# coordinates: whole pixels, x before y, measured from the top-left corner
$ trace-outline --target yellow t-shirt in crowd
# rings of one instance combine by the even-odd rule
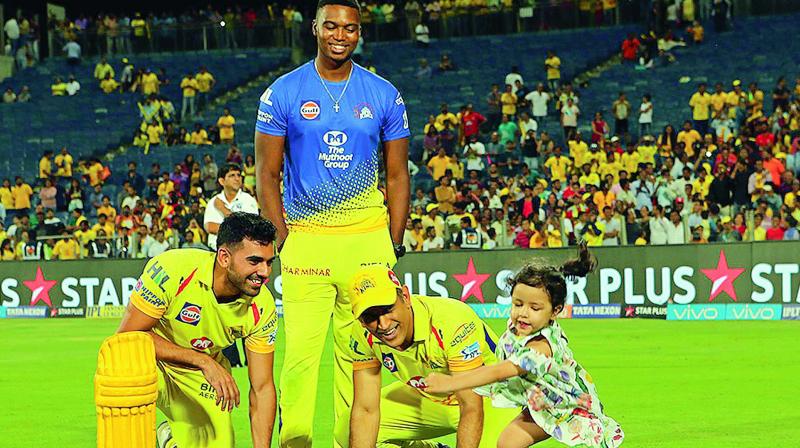
[[[57,167],[56,175],[62,177],[71,177],[72,175],[73,157],[69,154],[59,154],[55,156],[55,163]]]
[[[561,60],[556,56],[545,59],[545,63],[548,67],[547,68],[547,79],[549,80],[556,79],[560,79],[560,70]]]
[[[708,120],[710,115],[711,95],[706,92],[702,94],[699,92],[695,92],[690,99],[689,104],[693,111],[693,120]]]
[[[184,97],[194,97],[198,89],[198,85],[196,80],[193,78],[184,77],[180,85]]]
[[[234,131],[235,118],[230,115],[226,116],[221,116],[218,120],[217,125],[219,129],[220,140],[232,140],[234,137],[235,129]]]
[[[145,95],[157,94],[160,82],[157,75],[154,73],[145,74],[142,78],[142,90]]]
[[[31,206],[30,196],[34,193],[31,188],[28,184],[24,183],[19,186],[15,185],[11,187],[11,193],[13,197],[14,205],[13,209],[23,209],[30,208]]]
[[[49,158],[45,157],[41,157],[39,164],[39,178],[44,179],[49,178],[52,173],[52,164]]]
[[[58,83],[51,85],[51,91],[53,96],[66,96],[67,84],[63,82],[60,83]]]
[[[150,144],[159,144],[161,136],[164,132],[163,126],[155,123],[151,123],[151,124],[147,126],[146,132],[148,135],[148,140]]]
[[[450,163],[449,158],[445,157],[441,157],[435,156],[429,161],[427,165],[431,170],[433,179],[437,181],[443,176]]]
[[[514,94],[509,92],[505,92],[501,94],[502,112],[505,115],[516,115],[516,110],[517,96]]]
[[[571,164],[571,162],[569,158],[563,155],[559,156],[561,157],[551,156],[545,163],[545,167],[549,168],[551,173],[551,177],[553,180],[557,179],[562,182],[566,182],[566,175],[567,171]]]
[[[693,144],[702,140],[702,138],[697,130],[692,129],[689,131],[680,131],[677,136],[677,143],[685,142],[685,151],[689,157],[692,157],[695,153],[693,146]]]
[[[192,144],[199,145],[208,143],[208,133],[203,129],[198,130],[200,131],[195,131],[191,133],[191,137],[190,142]]]
[[[74,260],[78,258],[78,254],[79,246],[75,240],[70,238],[71,239],[61,239],[56,242],[52,253],[54,257],[60,260]]]
[[[114,92],[119,87],[119,83],[112,78],[108,79],[105,79],[100,82],[100,87],[104,93],[109,94]]]
[[[210,91],[214,78],[212,74],[208,72],[204,73],[198,73],[195,78],[197,82],[199,92],[206,93]]]
[[[0,187],[0,202],[6,210],[10,210],[14,208],[14,199],[11,191],[11,187]]]

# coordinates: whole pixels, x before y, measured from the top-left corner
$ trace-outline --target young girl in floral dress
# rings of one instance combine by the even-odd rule
[[[568,345],[568,340],[555,318],[563,308],[567,292],[566,277],[584,277],[596,267],[596,259],[590,255],[584,243],[580,245],[578,259],[570,260],[560,267],[536,263],[526,264],[509,282],[512,294],[512,306],[507,329],[500,339],[496,351],[499,363],[479,368],[467,375],[453,377],[448,375],[434,373],[425,378],[426,391],[437,393],[474,388],[477,393],[491,397],[494,407],[522,407],[522,412],[505,429],[497,443],[497,447],[527,447],[551,437],[568,446],[600,448],[613,448],[621,445],[624,435],[618,423],[605,414],[591,376],[576,362]]]

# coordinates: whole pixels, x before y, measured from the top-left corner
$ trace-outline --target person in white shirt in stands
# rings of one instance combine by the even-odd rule
[[[605,206],[602,211],[603,216],[597,222],[602,224],[604,228],[604,236],[602,244],[604,246],[619,246],[619,235],[621,231],[621,227],[620,222],[614,214],[614,210],[609,206]]]
[[[466,168],[466,172],[473,171],[483,172],[485,167],[484,160],[486,154],[485,145],[479,141],[477,135],[472,135],[469,142],[465,146],[463,152],[467,161]]]
[[[428,47],[430,42],[429,29],[425,20],[423,19],[420,23],[416,25],[415,31],[416,39],[416,45],[423,47]]]
[[[216,250],[216,242],[219,226],[227,216],[234,212],[243,212],[255,214],[259,213],[258,205],[256,199],[242,189],[242,168],[234,164],[227,164],[218,172],[218,183],[222,186],[223,190],[208,202],[204,216],[204,227],[208,235],[208,245],[210,249]]]
[[[663,245],[667,244],[668,238],[668,231],[667,229],[670,224],[669,220],[663,215],[664,211],[663,207],[659,205],[655,205],[653,208],[653,214],[649,221],[650,237],[650,245]]]
[[[505,80],[505,85],[510,85],[512,88],[512,93],[516,94],[517,88],[516,81],[520,81],[520,85],[524,85],[524,81],[517,66],[512,66],[511,71],[506,75]]]
[[[552,96],[548,92],[544,91],[544,86],[542,83],[538,83],[535,91],[529,92],[524,98],[531,103],[531,110],[533,118],[539,125],[543,125],[547,115],[547,106]]]
[[[79,44],[74,40],[70,40],[62,49],[67,55],[67,63],[70,65],[76,65],[80,64],[81,52],[81,48]]]
[[[164,230],[158,229],[155,235],[155,239],[149,246],[147,252],[147,257],[152,258],[165,252],[170,248],[169,242],[165,240]]]
[[[66,91],[69,96],[73,96],[77,94],[81,87],[79,82],[75,79],[75,77],[71,75],[67,84]]]
[[[422,251],[424,252],[440,250],[444,249],[444,241],[442,237],[436,235],[436,231],[433,226],[429,226],[426,230],[426,238],[423,242]]]
[[[679,212],[677,209],[673,209],[670,213],[670,219],[665,225],[667,237],[667,244],[685,244],[685,235],[683,223]]]
[[[639,124],[639,137],[641,138],[650,134],[653,120],[653,105],[650,94],[644,94],[640,107]]]

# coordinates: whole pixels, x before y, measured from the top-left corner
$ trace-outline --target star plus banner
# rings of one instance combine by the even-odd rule
[[[733,244],[636,247],[601,247],[592,249],[599,262],[598,270],[588,277],[568,284],[567,303],[578,306],[620,304],[620,315],[664,317],[661,307],[667,305],[750,303],[765,304],[800,304],[800,266],[797,262],[800,242],[762,242]],[[126,306],[146,260],[25,262],[0,262],[0,306],[10,308],[31,306],[57,308],[59,315],[70,315],[64,308],[88,308],[103,306]],[[397,275],[414,293],[452,298],[483,307],[483,317],[501,317],[511,300],[505,281],[524,263],[533,258],[549,263],[559,264],[577,254],[574,248],[538,250],[462,251],[424,253],[411,253],[402,258],[395,268]],[[276,262],[269,285],[279,302],[282,294],[280,266]],[[337,267],[303,266],[311,274]],[[580,312],[601,310],[605,313],[609,308],[579,308]]]

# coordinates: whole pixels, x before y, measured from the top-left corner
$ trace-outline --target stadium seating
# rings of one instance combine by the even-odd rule
[[[606,120],[613,124],[610,108],[620,91],[624,91],[635,110],[631,122],[631,130],[635,133],[638,116],[638,108],[642,95],[649,93],[653,95],[654,111],[653,133],[659,133],[668,122],[677,127],[692,114],[687,103],[700,82],[707,82],[712,93],[714,83],[722,81],[725,91],[731,90],[731,82],[735,79],[740,79],[745,90],[750,82],[756,81],[765,94],[765,106],[771,111],[771,92],[778,78],[785,75],[790,86],[800,63],[800,42],[796,39],[781,39],[777,43],[775,36],[791,36],[800,20],[800,15],[750,17],[737,20],[735,32],[721,34],[707,33],[703,45],[676,49],[677,62],[645,71],[636,70],[631,63],[614,67],[592,82],[588,88],[581,91],[581,107],[583,114],[581,129],[590,130],[590,120],[595,111],[604,111]],[[681,77],[689,77],[688,82],[681,82]]]
[[[140,120],[136,102],[141,95],[131,93],[104,95],[92,76],[97,59],[84,60],[81,66],[72,69],[61,59],[51,59],[0,83],[0,88],[12,87],[17,92],[24,84],[30,87],[33,97],[30,103],[3,104],[0,116],[0,147],[6,157],[0,158],[0,176],[5,177],[23,173],[28,177],[35,175],[38,161],[44,150],[56,150],[65,145],[74,156],[102,155],[109,149],[131,141],[133,132]],[[258,75],[283,64],[288,58],[288,51],[283,49],[265,50],[174,53],[162,53],[128,57],[136,67],[150,67],[154,72],[164,66],[171,83],[162,87],[161,93],[165,95],[180,109],[181,96],[179,81],[186,72],[195,73],[202,64],[219,80],[212,95],[223,93]],[[57,75],[65,79],[72,73],[81,84],[81,92],[73,97],[51,97],[50,86]],[[119,76],[121,69],[121,56],[110,61]],[[25,157],[14,157],[14,154],[25,154]]]
[[[547,50],[553,49],[562,61],[562,79],[567,80],[605,60],[614,53],[627,33],[637,31],[636,27],[625,26],[593,29],[588,29],[451,39],[447,41],[433,41],[429,48],[418,48],[406,42],[390,42],[370,44],[367,48],[373,63],[381,74],[386,74],[402,93],[409,112],[409,119],[415,138],[412,148],[412,159],[419,161],[421,154],[422,130],[429,114],[438,114],[440,102],[448,102],[451,111],[458,112],[458,106],[472,102],[478,112],[486,112],[486,98],[492,83],[502,84],[506,75],[514,65],[519,67],[528,87],[533,88],[538,81],[544,82],[544,60]],[[433,78],[421,82],[415,75],[421,58],[426,58],[434,70]],[[437,74],[436,68],[443,53],[449,55],[458,70]],[[592,46],[576,45],[576,42],[592,42]]]

